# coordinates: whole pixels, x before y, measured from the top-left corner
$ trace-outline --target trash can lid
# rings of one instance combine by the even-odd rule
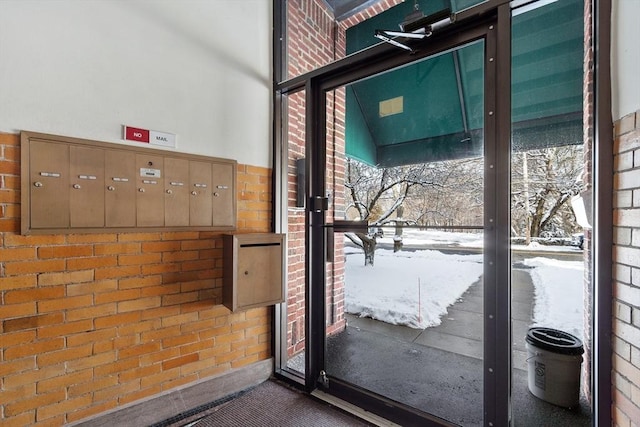
[[[529,328],[526,338],[526,342],[532,345],[554,353],[573,355],[581,355],[584,351],[582,343],[580,339],[568,333],[555,329],[540,327]]]

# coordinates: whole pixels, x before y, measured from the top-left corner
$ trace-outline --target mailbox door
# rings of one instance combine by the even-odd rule
[[[164,158],[164,170],[165,174],[164,183],[164,199],[165,221],[165,226],[189,226],[189,161],[185,159],[169,158]]]
[[[211,164],[207,162],[194,161],[190,161],[189,168],[190,185],[189,189],[190,193],[190,201],[189,205],[190,213],[190,226],[212,226],[212,216],[211,212],[212,208],[212,171]]]
[[[235,216],[236,212],[235,205],[235,188],[234,165],[229,163],[213,163],[212,168],[212,181],[213,185],[212,192],[213,197],[212,214],[212,225],[223,227],[235,227]]]
[[[31,228],[69,228],[69,200],[70,196],[69,179],[69,149],[67,145],[51,143],[40,141],[31,141],[29,153],[30,183],[30,208]]]
[[[104,188],[104,150],[90,147],[70,146],[70,226],[74,228],[103,227],[105,223],[104,218],[105,197]]]
[[[237,290],[237,307],[244,307],[251,306],[255,304],[281,300],[282,296],[282,244],[266,245],[240,244],[238,251]]]
[[[107,150],[105,153],[105,223],[107,227],[135,227],[136,223],[136,177],[135,173],[136,167],[134,154],[130,152],[115,150]]]
[[[138,227],[143,227],[164,226],[164,207],[163,162],[163,157],[158,155],[136,154],[136,222]]]

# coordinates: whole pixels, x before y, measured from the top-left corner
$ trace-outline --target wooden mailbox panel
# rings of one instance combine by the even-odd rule
[[[214,162],[212,165],[212,193],[213,197],[212,216],[213,226],[228,227],[235,225],[236,217],[236,199],[235,178],[234,165],[226,163],[220,163]]]
[[[114,150],[105,150],[105,184],[106,188],[105,199],[105,227],[135,227],[136,223],[136,191],[135,168],[135,154],[126,151]]]
[[[212,168],[211,163],[196,161],[191,161],[189,165],[190,181],[190,185],[189,189],[190,193],[190,199],[189,203],[190,213],[189,217],[191,225],[212,226]]]
[[[136,173],[137,190],[136,201],[137,211],[136,225],[139,227],[164,226],[164,185],[163,178],[164,174],[163,170],[164,158],[158,155],[151,155],[146,154],[136,154]]]
[[[223,302],[230,310],[235,311],[276,304],[284,301],[284,261],[285,239],[284,234],[261,233],[246,234],[224,235],[224,277]]]
[[[166,158],[164,163],[165,169],[164,187],[165,195],[164,209],[165,215],[165,225],[170,226],[189,226],[189,161],[185,159],[171,158]]]
[[[236,226],[236,181],[237,161],[148,148],[107,143],[29,132],[21,132],[21,167],[22,171],[21,194],[21,234],[68,233],[95,233],[131,231],[199,230],[214,231],[233,231]]]
[[[30,208],[28,214],[31,220],[31,227],[35,229],[42,229],[64,227],[69,227],[69,200],[70,196],[69,185],[69,147],[62,145],[51,145],[46,141],[32,141],[28,151],[22,150],[23,156],[28,152],[30,161],[29,172],[29,181],[26,189],[23,181],[22,196],[29,194],[28,204]],[[23,176],[28,175],[23,167]]]
[[[104,160],[104,150],[92,147],[70,146],[70,208],[70,228],[104,227],[105,219]]]

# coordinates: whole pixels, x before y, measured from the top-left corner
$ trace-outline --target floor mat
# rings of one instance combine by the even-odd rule
[[[311,426],[323,427],[360,426],[364,427],[370,425],[325,403],[318,401],[308,395],[276,382],[272,381],[267,381],[228,402],[207,411],[205,416],[196,422],[189,424],[195,427],[288,427]]]

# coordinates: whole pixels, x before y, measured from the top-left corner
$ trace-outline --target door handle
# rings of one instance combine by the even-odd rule
[[[333,223],[327,224],[325,226],[325,241],[326,257],[328,262],[333,262],[335,257],[334,248],[334,232],[347,232],[362,233],[367,234],[369,225],[366,220],[357,221],[343,220],[334,220]]]
[[[333,224],[327,224],[326,227],[328,228],[332,228],[334,232],[342,232],[367,233],[369,226],[367,220],[354,221],[346,220],[334,220]]]

